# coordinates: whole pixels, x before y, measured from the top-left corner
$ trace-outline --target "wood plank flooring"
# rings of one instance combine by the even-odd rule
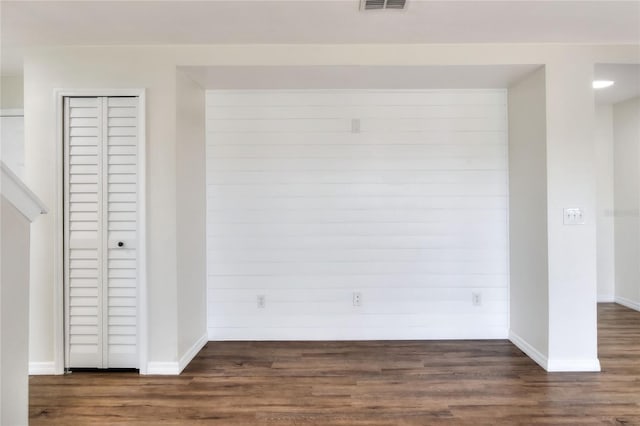
[[[600,373],[547,373],[507,341],[307,342],[209,342],[181,376],[140,376],[136,373],[115,373],[77,372],[64,376],[35,376],[30,379],[30,421],[32,425],[163,424],[249,425],[474,425],[640,425],[640,313],[614,304],[601,304],[599,308],[599,356],[604,370]]]

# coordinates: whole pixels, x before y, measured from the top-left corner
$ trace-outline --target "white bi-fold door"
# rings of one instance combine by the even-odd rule
[[[137,192],[138,97],[66,97],[64,101],[64,244],[66,368],[138,368],[137,321]]]

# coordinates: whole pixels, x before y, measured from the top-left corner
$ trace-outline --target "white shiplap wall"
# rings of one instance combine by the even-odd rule
[[[207,91],[207,181],[208,327],[209,339],[395,339],[506,338],[508,326],[506,94],[504,90],[326,91]],[[473,306],[472,293],[481,293],[482,306]],[[361,292],[361,307],[353,304],[353,292]],[[263,295],[265,307],[258,307],[258,297]]]

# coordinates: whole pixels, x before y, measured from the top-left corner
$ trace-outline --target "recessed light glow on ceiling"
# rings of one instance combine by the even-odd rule
[[[600,89],[609,87],[614,85],[614,81],[608,80],[596,80],[594,81],[593,82],[593,88],[596,89]]]

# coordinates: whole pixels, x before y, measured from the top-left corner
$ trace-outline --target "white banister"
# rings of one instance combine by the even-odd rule
[[[1,425],[28,425],[28,346],[29,324],[29,280],[30,258],[30,225],[39,215],[47,212],[45,206],[23,182],[4,163],[0,162],[0,237],[0,421]]]
[[[47,208],[40,200],[20,179],[4,162],[0,161],[0,193],[31,222],[39,215],[47,213]]]

